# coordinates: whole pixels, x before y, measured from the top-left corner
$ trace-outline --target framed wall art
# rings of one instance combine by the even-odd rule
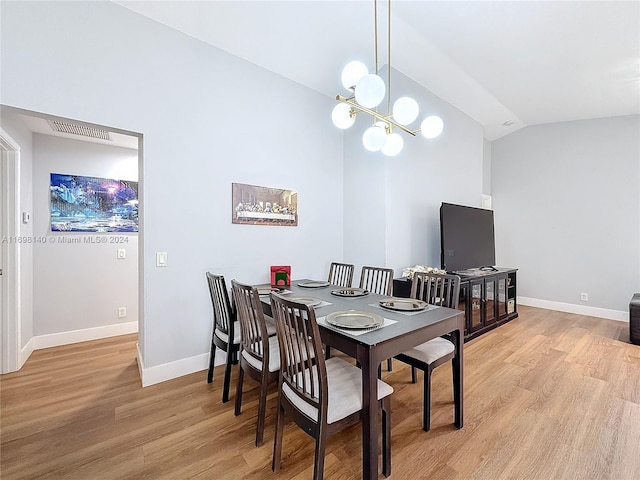
[[[232,183],[232,223],[237,224],[262,225],[293,226],[298,226],[297,197],[297,192],[285,189]]]
[[[78,232],[138,232],[138,182],[112,179],[55,173],[50,173],[50,217],[51,231]]]

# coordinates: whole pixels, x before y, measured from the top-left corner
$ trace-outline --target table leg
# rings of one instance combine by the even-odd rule
[[[455,413],[455,424],[457,428],[463,428],[463,422],[464,401],[463,388],[463,332],[460,330],[455,330],[452,335],[456,349],[456,354],[453,359],[452,365],[453,369],[454,389]]]
[[[378,363],[373,361],[371,350],[366,348],[365,346],[359,345],[357,355],[362,374],[362,410],[361,414],[362,424],[363,458],[363,480],[378,479],[378,432],[377,369]]]

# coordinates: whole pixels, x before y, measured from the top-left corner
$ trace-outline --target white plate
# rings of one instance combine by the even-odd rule
[[[423,301],[415,299],[401,298],[386,298],[379,301],[379,305],[384,308],[392,310],[401,311],[406,311],[411,312],[424,310],[428,304]]]
[[[341,289],[331,290],[331,294],[338,296],[345,297],[358,297],[368,295],[369,291],[359,288],[343,288]]]
[[[288,297],[287,300],[305,304],[305,305],[310,306],[314,306],[319,305],[323,301],[318,299],[310,297]]]
[[[363,329],[376,327],[382,325],[384,321],[383,317],[374,313],[351,310],[349,311],[340,311],[331,313],[326,316],[326,322],[331,325],[343,328],[356,329]]]
[[[259,295],[268,295],[272,292],[274,292],[279,293],[284,291],[284,288],[276,287],[267,287],[263,288],[257,288]]]
[[[305,281],[307,282],[302,282],[297,285],[304,288],[316,288],[325,287],[330,285],[330,283],[326,281]]]

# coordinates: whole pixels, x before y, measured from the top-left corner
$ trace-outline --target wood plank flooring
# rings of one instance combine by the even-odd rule
[[[640,478],[640,346],[628,345],[628,324],[595,318],[520,306],[520,318],[465,344],[465,427],[458,431],[453,425],[451,366],[438,367],[433,374],[432,431],[421,431],[422,384],[410,384],[410,369],[395,360],[393,372],[384,372],[384,379],[393,385],[392,479],[529,479],[634,480]],[[254,381],[246,380],[243,413],[235,418],[233,411],[234,388],[229,403],[221,404],[223,366],[216,369],[213,384],[207,385],[205,371],[142,389],[135,356],[135,334],[34,352],[21,371],[0,377],[0,479],[5,480],[32,479],[266,479],[311,479],[314,441],[291,423],[285,430],[282,469],[277,475],[270,470],[276,397],[275,389],[269,396],[264,446],[254,447],[257,390]],[[325,479],[361,479],[361,435],[359,424],[329,439],[325,467]]]

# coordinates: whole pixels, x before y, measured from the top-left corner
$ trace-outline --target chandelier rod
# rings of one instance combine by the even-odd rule
[[[391,92],[391,0],[388,0],[388,33],[387,42],[388,64],[387,87],[387,113],[390,114],[391,112],[390,100],[391,96],[390,94]]]
[[[379,70],[378,57],[378,29],[377,6],[377,0],[374,0],[374,46],[375,68],[375,73],[377,76]]]

